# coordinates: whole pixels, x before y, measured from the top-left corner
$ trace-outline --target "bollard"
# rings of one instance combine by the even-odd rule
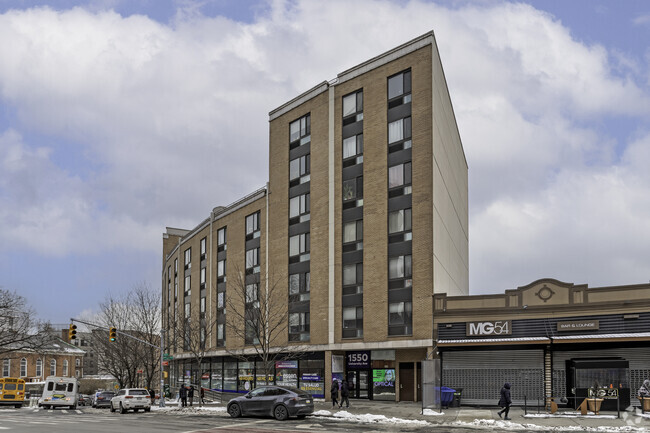
[[[524,403],[525,415],[527,415],[527,397],[528,396],[524,395]]]
[[[620,419],[620,397],[617,393],[617,419]]]

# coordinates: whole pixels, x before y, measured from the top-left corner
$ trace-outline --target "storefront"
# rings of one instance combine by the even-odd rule
[[[274,361],[267,369],[262,361],[245,361],[229,357],[215,357],[204,360],[200,373],[191,360],[177,361],[171,375],[172,383],[177,386],[183,383],[198,383],[199,377],[201,386],[216,391],[234,393],[246,393],[256,387],[269,384],[297,387],[311,394],[319,399],[325,397],[324,370],[324,354],[321,352],[307,353],[299,359]]]
[[[650,378],[650,285],[595,289],[563,283],[553,280],[541,280],[530,285],[498,295],[473,296],[448,298],[444,295],[436,295],[434,325],[437,335],[437,351],[442,363],[442,384],[455,389],[462,388],[462,404],[495,405],[504,382],[511,382],[514,404],[544,402],[545,397],[552,397],[568,406],[576,407],[588,396],[609,396],[615,399],[605,399],[603,410],[616,410],[616,395],[622,408],[639,403],[635,395],[643,380]],[[635,299],[634,303],[624,302],[630,298]]]

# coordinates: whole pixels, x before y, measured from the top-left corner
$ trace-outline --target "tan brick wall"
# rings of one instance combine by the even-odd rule
[[[37,354],[29,353],[22,353],[18,352],[3,355],[2,359],[10,359],[10,377],[20,377],[20,369],[21,359],[24,358],[27,360],[27,376],[22,376],[23,379],[30,378],[37,380],[36,371],[36,363],[39,358],[43,360],[43,364],[42,379],[51,376],[50,371],[50,363],[52,359],[56,360],[56,372],[55,376],[64,376],[63,371],[64,360],[68,360],[68,371],[66,377],[75,377],[75,371],[79,369],[80,377],[83,375],[83,355],[66,355],[50,353]],[[79,367],[76,367],[76,359],[79,359]]]

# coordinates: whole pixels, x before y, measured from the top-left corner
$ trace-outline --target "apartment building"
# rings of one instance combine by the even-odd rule
[[[163,237],[162,293],[164,322],[170,352],[175,356],[169,368],[172,386],[189,380],[211,389],[242,393],[262,383],[274,382],[299,387],[324,398],[333,379],[349,381],[353,398],[419,401],[419,361],[432,356],[434,344],[433,294],[468,295],[468,195],[467,166],[434,36],[431,32],[343,72],[309,90],[270,112],[269,183],[263,188],[226,207],[215,207],[207,218],[191,230],[168,228]],[[273,339],[273,346],[287,357],[278,356],[270,376],[263,373],[255,348],[260,342],[253,329],[246,329],[248,317],[264,316],[263,295],[271,293],[286,325],[280,338]],[[195,364],[190,352],[191,339],[185,334],[179,339],[177,324],[187,320],[200,325],[195,331],[206,352],[200,366]],[[240,303],[232,303],[234,295],[243,292]]]

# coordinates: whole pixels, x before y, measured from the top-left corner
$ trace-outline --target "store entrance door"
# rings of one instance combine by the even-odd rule
[[[400,388],[399,401],[415,401],[414,386],[415,374],[414,367],[414,363],[399,363],[399,378]]]
[[[370,398],[370,372],[367,370],[354,370],[352,371],[348,371],[347,375],[349,390],[350,388],[350,398],[361,398],[366,399]]]

